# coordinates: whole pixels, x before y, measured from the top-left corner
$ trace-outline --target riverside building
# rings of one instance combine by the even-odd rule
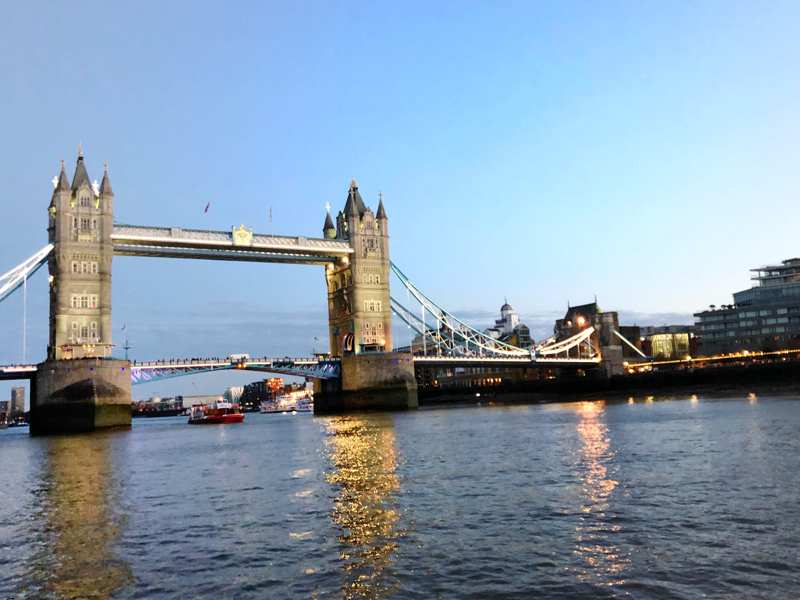
[[[495,325],[485,330],[486,334],[506,343],[522,348],[530,348],[533,344],[529,327],[521,322],[518,314],[506,300],[500,310],[501,315],[500,319],[495,320]]]
[[[770,265],[752,269],[751,279],[757,283],[754,287],[733,294],[733,304],[716,306],[712,304],[708,310],[695,313],[696,331],[699,341],[699,353],[709,355],[742,351],[766,351],[800,347],[800,257],[783,260],[780,265]]]

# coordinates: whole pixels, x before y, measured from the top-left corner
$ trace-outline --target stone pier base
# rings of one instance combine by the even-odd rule
[[[341,362],[341,390],[337,393],[324,393],[315,396],[314,407],[315,414],[330,414],[372,410],[405,410],[418,408],[417,389],[412,354],[390,353],[367,353],[344,356]]]
[[[108,427],[131,427],[131,382],[130,363],[125,360],[88,358],[68,360],[49,360],[39,365],[31,391],[30,434],[35,435],[86,432]]]

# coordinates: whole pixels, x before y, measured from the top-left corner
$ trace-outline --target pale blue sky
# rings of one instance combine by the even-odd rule
[[[541,335],[565,305],[598,299],[605,310],[618,309],[640,323],[677,320],[710,303],[728,302],[732,291],[748,287],[748,268],[799,254],[794,216],[799,195],[800,3],[724,2],[200,3],[17,2],[6,8],[0,28],[0,92],[2,100],[0,271],[11,267],[46,243],[46,209],[60,158],[73,167],[77,144],[82,141],[92,177],[100,178],[103,160],[109,160],[119,222],[227,229],[237,223],[276,233],[319,235],[326,201],[340,208],[353,175],[370,205],[382,190],[390,220],[393,258],[433,299],[489,325],[505,295]],[[315,335],[326,339],[324,285],[319,268],[119,258],[114,267],[114,333],[126,322],[136,358],[191,354],[308,353]],[[0,304],[0,363],[20,360],[22,304],[18,296]],[[33,357],[42,358],[46,344],[46,277],[41,273],[29,288],[29,343]],[[228,379],[217,377],[140,388],[136,395],[214,388]]]

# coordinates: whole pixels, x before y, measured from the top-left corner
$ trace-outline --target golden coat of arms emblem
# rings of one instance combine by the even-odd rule
[[[251,246],[253,241],[253,231],[247,228],[242,224],[238,227],[234,227],[232,231],[233,244],[236,246]]]

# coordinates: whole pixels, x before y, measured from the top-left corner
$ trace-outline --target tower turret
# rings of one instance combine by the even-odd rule
[[[84,185],[91,189],[91,183],[85,164],[82,150],[79,146],[79,152],[76,164],[76,167],[72,183],[72,191],[75,192]]]
[[[99,188],[99,192],[100,196],[113,196],[113,191],[111,186],[107,161],[104,165],[104,174]]]
[[[65,164],[62,159],[60,168],[60,172],[55,185],[54,193],[59,192],[65,192],[70,191],[70,183],[65,170]]]
[[[329,210],[326,212],[326,216],[323,228],[323,236],[328,239],[332,239],[336,238],[337,233],[336,228],[334,224]]]
[[[379,192],[379,203],[376,215],[376,218],[380,220],[387,220],[387,216],[385,210],[383,202],[383,194]]]

